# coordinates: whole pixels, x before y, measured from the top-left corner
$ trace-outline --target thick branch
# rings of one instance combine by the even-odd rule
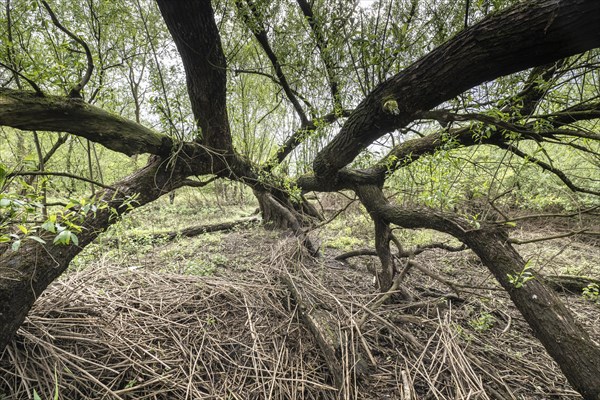
[[[340,132],[317,156],[314,163],[315,173],[323,179],[332,178],[338,170],[349,163],[368,145],[386,133],[403,127],[414,120],[418,110],[428,110],[478,84],[531,67],[547,63],[600,46],[600,31],[596,28],[600,23],[600,2],[593,0],[536,0],[519,4],[501,13],[496,14],[465,30],[400,73],[381,84],[365,98],[349,118]]]
[[[172,141],[169,137],[155,132],[139,124],[108,112],[77,99],[70,99],[54,96],[40,97],[32,93],[0,88],[0,125],[26,130],[34,130],[60,132],[68,132],[88,139],[94,142],[99,143],[112,150],[129,155],[148,153],[157,155],[168,154],[172,146]]]
[[[232,141],[226,105],[226,61],[221,44],[221,40],[214,16],[214,12],[210,0],[187,1],[157,0],[163,18],[172,36],[182,60],[185,71],[188,91],[193,113],[202,131],[202,143],[212,148],[227,152],[232,149]]]

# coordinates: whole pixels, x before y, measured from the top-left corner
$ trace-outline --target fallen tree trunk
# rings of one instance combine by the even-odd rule
[[[327,304],[327,300],[321,301],[309,287],[304,282],[289,275],[282,275],[280,279],[286,287],[295,306],[301,321],[314,337],[320,349],[335,387],[339,389],[339,398],[352,398],[354,385],[357,379],[364,378],[373,365],[373,361],[369,362],[360,352],[354,349],[353,353],[354,360],[349,364],[344,362],[344,350],[352,347],[345,344],[343,330],[348,328],[341,327],[339,318],[332,318],[332,312]]]
[[[179,237],[192,237],[208,233],[227,231],[229,231],[241,226],[246,226],[261,220],[258,216],[253,216],[251,217],[245,218],[238,220],[229,222],[188,227],[180,231],[174,231],[165,233],[161,233],[153,235],[156,238],[166,238],[166,240],[171,241]]]
[[[591,285],[596,285],[600,286],[600,279],[596,279],[588,277],[581,276],[561,275],[553,275],[551,276],[546,276],[546,282],[553,290],[561,292],[568,292],[576,294],[581,294],[585,288]]]
[[[339,350],[340,344],[339,325],[334,325],[327,314],[319,304],[311,300],[311,298],[304,290],[301,283],[294,281],[292,277],[283,275],[281,279],[285,285],[289,292],[292,300],[297,307],[298,313],[303,323],[309,330],[316,339],[325,361],[334,384],[337,388],[341,388],[344,381],[344,376],[341,361],[337,354]]]

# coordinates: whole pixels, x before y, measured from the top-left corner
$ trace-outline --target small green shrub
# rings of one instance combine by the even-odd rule
[[[600,303],[600,287],[597,283],[592,283],[583,288],[582,295],[586,300],[597,303]]]
[[[479,332],[483,332],[487,331],[492,328],[495,324],[496,320],[494,316],[487,312],[481,312],[478,317],[470,320],[469,325],[475,330]]]
[[[531,271],[532,266],[530,261],[528,261],[523,268],[517,275],[507,274],[509,281],[514,287],[518,289],[523,287],[525,283],[531,280],[535,279]]]

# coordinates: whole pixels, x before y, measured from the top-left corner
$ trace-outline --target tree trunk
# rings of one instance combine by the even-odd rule
[[[165,164],[163,159],[156,157],[150,160],[147,166],[114,185],[117,191],[109,190],[97,193],[97,198],[106,200],[109,207],[98,211],[95,215],[87,214],[82,231],[78,236],[79,244],[61,245],[53,245],[50,237],[45,245],[30,240],[16,252],[8,250],[0,255],[0,351],[8,344],[26,317],[34,302],[52,281],[59,277],[67,268],[72,259],[109,226],[118,221],[118,216],[128,211],[130,206],[138,207],[156,199],[178,184],[178,177],[160,166]]]
[[[388,222],[407,228],[425,228],[447,233],[460,240],[479,256],[482,261],[509,294],[512,300],[550,355],[558,364],[572,386],[587,400],[600,400],[600,345],[592,340],[582,325],[576,321],[572,313],[561,301],[553,290],[546,285],[542,275],[529,271],[532,279],[523,280],[526,263],[510,243],[506,232],[499,225],[482,223],[482,227],[475,229],[467,222],[454,215],[444,214],[426,209],[406,209],[389,204],[379,186],[371,185],[357,188],[364,205],[371,214]],[[511,280],[509,275],[520,278]]]
[[[186,75],[187,88],[193,113],[201,132],[201,143],[221,152],[230,152],[232,148],[232,142],[226,104],[226,61],[222,48],[219,32],[215,21],[214,12],[210,0],[183,1],[163,0],[156,0],[163,18],[170,32],[179,52]]]
[[[525,269],[526,263],[511,244],[507,242],[507,236],[501,232],[488,229],[470,232],[463,238],[464,242],[477,254],[507,292],[532,329],[535,335],[558,364],[572,386],[587,400],[600,400],[600,346],[592,340],[582,325],[576,321],[572,313],[566,307],[551,288],[545,282],[543,276],[533,272],[528,282],[510,281],[509,275],[516,276]]]
[[[293,215],[292,211],[282,204],[277,204],[275,199],[267,192],[254,189],[254,193],[258,201],[263,224],[268,229],[296,229],[301,226],[295,215]]]
[[[279,192],[279,197],[271,193],[255,188],[254,193],[258,200],[260,209],[265,227],[272,229],[290,229],[302,242],[312,256],[317,256],[320,250],[312,243],[305,230],[309,223],[310,216],[306,215],[301,212],[297,211],[292,202],[283,192]],[[301,210],[310,208],[302,207],[302,203],[296,206]]]
[[[369,213],[374,223],[375,239],[375,247],[377,255],[381,263],[381,267],[380,271],[375,271],[375,274],[379,291],[386,292],[392,287],[395,273],[395,268],[394,259],[390,247],[391,235],[390,224],[375,213]],[[360,189],[358,193],[360,199],[361,194]]]

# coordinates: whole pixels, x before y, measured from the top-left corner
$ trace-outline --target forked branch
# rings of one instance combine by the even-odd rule
[[[82,47],[85,53],[87,61],[87,66],[86,71],[80,82],[75,85],[71,90],[68,97],[76,98],[80,98],[82,90],[91,78],[94,68],[93,58],[89,47],[83,39],[73,33],[63,25],[61,23],[52,9],[45,0],[41,0],[41,2],[49,14],[54,25]]]

